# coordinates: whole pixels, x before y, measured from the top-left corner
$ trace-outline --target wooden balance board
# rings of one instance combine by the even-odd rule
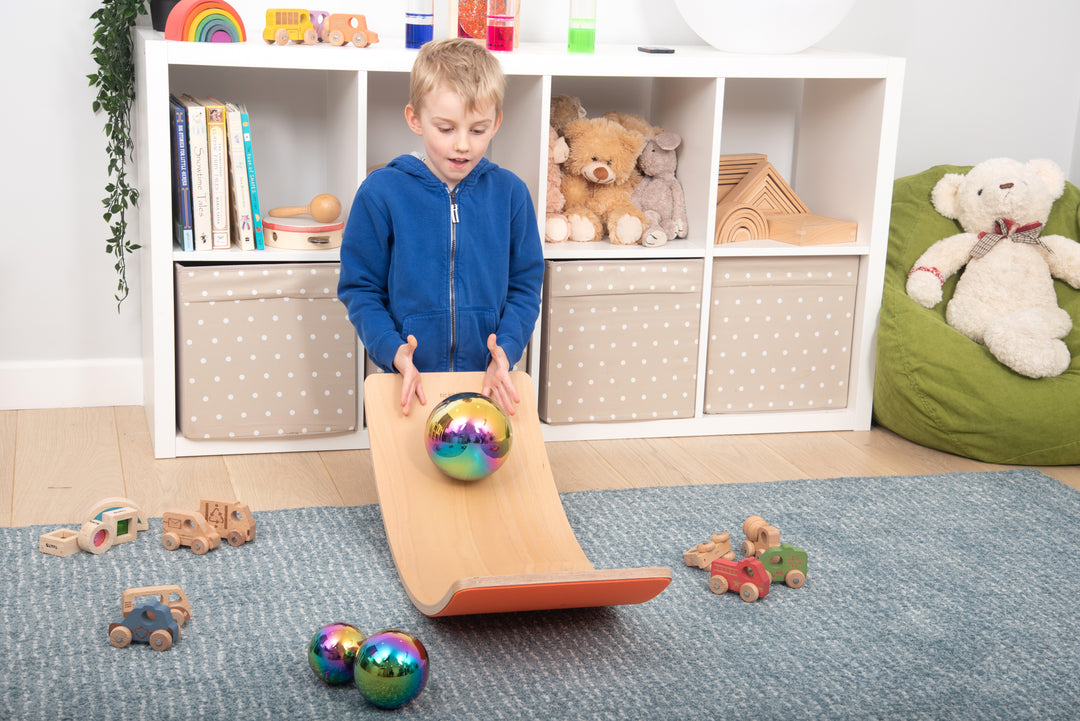
[[[427,373],[422,376],[427,405],[414,402],[407,417],[400,410],[400,375],[379,373],[367,377],[364,386],[366,413],[379,502],[389,544],[403,587],[417,608],[427,616],[439,616],[638,604],[654,598],[671,583],[671,569],[664,567],[596,570],[586,557],[566,517],[544,447],[531,379],[524,372],[511,373],[521,401],[512,418],[513,446],[503,466],[478,482],[462,482],[446,476],[428,458],[424,443],[426,421],[431,409],[447,396],[464,391],[480,392],[484,373]]]

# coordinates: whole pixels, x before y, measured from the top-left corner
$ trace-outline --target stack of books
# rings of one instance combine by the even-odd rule
[[[226,249],[235,246],[243,250],[260,250],[264,248],[262,222],[257,188],[248,111],[242,105],[184,94],[170,97],[171,125],[174,241],[185,251]]]

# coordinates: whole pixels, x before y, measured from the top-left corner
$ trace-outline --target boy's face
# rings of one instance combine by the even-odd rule
[[[501,123],[501,114],[497,114],[490,102],[468,113],[460,96],[456,92],[440,85],[426,97],[419,112],[410,103],[405,110],[406,120],[411,130],[422,137],[428,166],[438,178],[452,188],[469,174],[482,157]]]

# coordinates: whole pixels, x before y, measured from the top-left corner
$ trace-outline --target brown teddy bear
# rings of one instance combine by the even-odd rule
[[[565,206],[565,199],[561,188],[563,177],[561,165],[569,156],[569,148],[564,138],[558,135],[554,128],[549,127],[548,167],[546,205],[545,232],[545,241],[550,242],[562,242],[567,240],[570,235],[569,221],[563,213]]]
[[[581,104],[579,98],[563,94],[552,94],[549,115],[549,124],[560,136],[564,134],[565,127],[574,120],[586,117],[586,110]]]
[[[564,176],[562,187],[566,202],[565,214],[570,221],[570,239],[577,241],[599,240],[606,234],[611,242],[617,244],[636,244],[642,237],[646,219],[631,199],[636,161],[645,144],[645,136],[605,118],[580,118],[569,123],[563,131],[571,152],[563,166]]]

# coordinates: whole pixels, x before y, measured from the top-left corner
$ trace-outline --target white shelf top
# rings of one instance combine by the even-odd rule
[[[522,43],[517,50],[498,54],[507,74],[570,76],[786,78],[883,78],[888,76],[894,63],[903,60],[880,55],[813,48],[800,53],[783,55],[738,54],[721,52],[706,45],[675,46],[673,54],[649,54],[638,51],[636,45],[599,44],[593,54],[572,54],[560,43]],[[249,40],[241,43],[205,43],[164,40],[163,34],[144,27],[136,29],[148,44],[163,43],[169,64],[311,70],[409,72],[417,50],[404,48],[403,41],[390,39],[365,48],[349,46],[335,47],[328,44],[276,46],[263,41],[260,33],[249,33]]]

